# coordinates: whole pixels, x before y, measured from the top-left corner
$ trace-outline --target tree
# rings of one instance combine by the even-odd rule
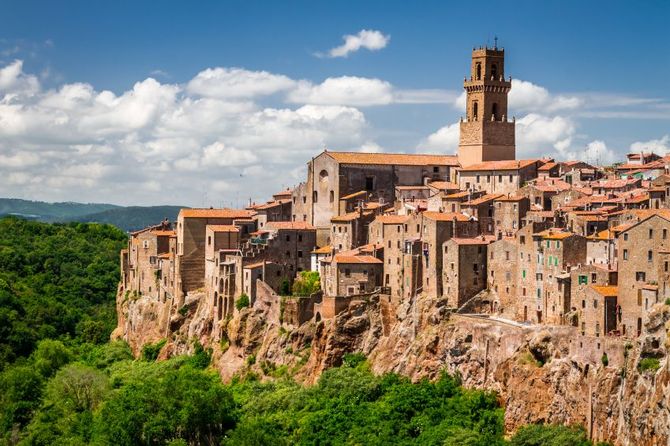
[[[309,296],[314,293],[320,290],[320,277],[318,272],[314,271],[302,271],[297,279],[293,282],[293,296]]]

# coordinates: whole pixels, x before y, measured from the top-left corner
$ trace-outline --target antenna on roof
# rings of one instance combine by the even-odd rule
[[[498,39],[497,35],[495,36],[494,37],[494,49],[497,49],[497,45]]]

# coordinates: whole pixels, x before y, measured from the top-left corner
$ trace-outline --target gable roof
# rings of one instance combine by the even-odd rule
[[[188,218],[227,218],[231,219],[246,218],[250,218],[256,214],[256,212],[251,210],[223,208],[219,209],[209,208],[203,208],[199,209],[195,208],[185,209],[186,208],[180,210],[179,217]]]
[[[537,163],[538,159],[531,159],[527,160],[509,160],[489,161],[460,168],[461,171],[487,171],[510,170],[518,170],[532,165]]]
[[[437,165],[458,166],[457,157],[452,155],[411,154],[393,153],[374,153],[352,152],[338,152],[324,151],[323,153],[329,156],[341,164],[357,164],[380,165],[396,165],[419,166]]]

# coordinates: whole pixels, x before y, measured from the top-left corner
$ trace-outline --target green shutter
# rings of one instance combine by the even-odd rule
[[[558,258],[556,257],[554,257],[554,265],[557,266],[558,266]]]
[[[546,243],[546,247],[549,248],[550,246],[550,240],[547,240]]]

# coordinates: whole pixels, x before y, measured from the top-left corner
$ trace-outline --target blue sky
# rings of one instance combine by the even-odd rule
[[[262,201],[272,190],[299,182],[304,162],[324,146],[337,149],[454,153],[456,123],[462,112],[461,86],[473,45],[492,43],[495,35],[506,49],[506,71],[516,80],[509,106],[517,119],[518,156],[590,157],[592,161],[612,162],[633,148],[669,149],[670,95],[664,85],[670,65],[666,25],[670,17],[670,2],[529,2],[304,2],[158,2],[4,1],[0,35],[0,88],[0,170],[9,180],[0,186],[0,195],[51,200],[109,201],[124,204],[176,203],[187,205],[235,205],[243,196]],[[358,36],[362,30],[375,31],[385,42],[378,48],[353,50],[344,57],[327,57],[329,51],[343,44],[343,35]],[[266,88],[230,93],[244,80]]]

